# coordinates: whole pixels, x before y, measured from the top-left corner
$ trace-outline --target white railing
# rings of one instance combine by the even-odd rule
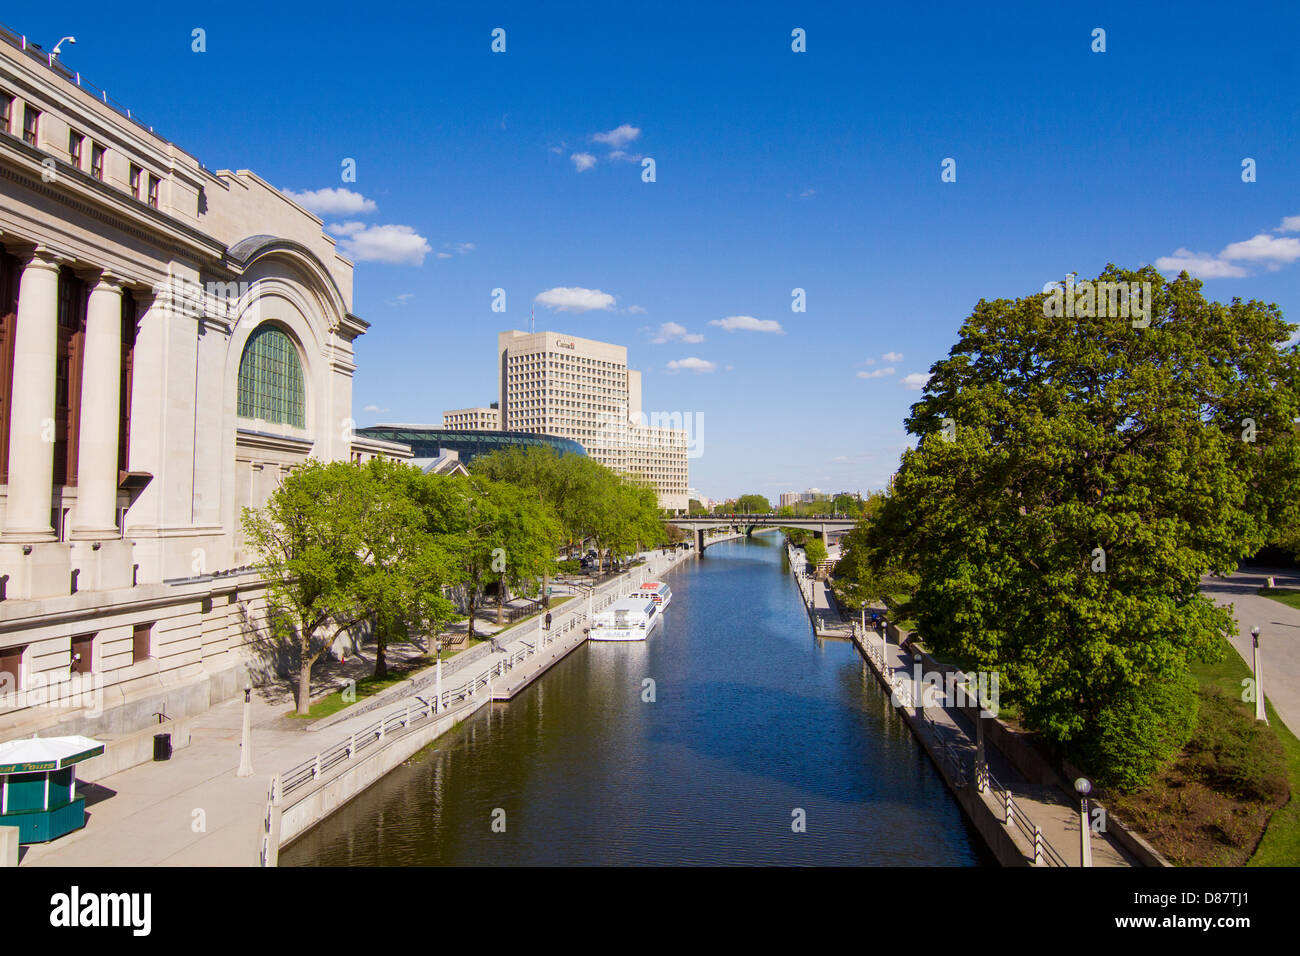
[[[576,609],[567,620],[550,631],[540,628],[535,644],[521,639],[522,646],[469,679],[433,695],[411,695],[403,704],[334,745],[321,751],[280,775],[272,783],[272,799],[285,796],[320,779],[334,767],[350,762],[359,754],[395,733],[400,733],[446,712],[456,705],[470,700],[529,657],[541,652],[547,646],[587,622],[587,611]],[[653,574],[657,575],[674,563],[674,558],[657,567],[648,561],[635,581],[630,575],[609,592],[591,600],[592,612],[603,609],[641,586]],[[434,678],[427,675],[419,680],[424,687]]]

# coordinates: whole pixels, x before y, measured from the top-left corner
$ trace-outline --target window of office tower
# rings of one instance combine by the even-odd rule
[[[238,416],[305,428],[305,395],[303,374],[297,349],[287,334],[275,324],[263,324],[251,335],[242,355],[238,379]]]

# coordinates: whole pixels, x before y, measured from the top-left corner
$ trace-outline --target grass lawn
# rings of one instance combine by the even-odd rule
[[[1265,588],[1258,589],[1258,594],[1272,599],[1296,609],[1300,609],[1300,589],[1284,588]]]
[[[1189,746],[1143,790],[1114,797],[1109,802],[1116,813],[1139,828],[1170,861],[1180,865],[1211,866],[1234,865],[1296,865],[1300,860],[1300,744],[1265,702],[1271,725],[1266,728],[1253,721],[1253,705],[1242,702],[1242,680],[1252,674],[1236,650],[1223,641],[1223,660],[1215,664],[1194,663],[1190,670],[1202,686],[1200,721]]]
[[[391,666],[387,677],[377,678],[371,675],[356,682],[355,698],[344,700],[344,694],[350,688],[342,688],[312,703],[308,714],[300,715],[295,710],[288,712],[286,716],[308,720],[314,720],[330,716],[357,702],[372,696],[406,679],[435,664],[435,658],[426,655]],[[444,649],[441,656],[444,661],[485,642],[488,638],[474,638],[456,646],[454,650]],[[520,619],[499,631],[496,636],[507,635],[514,628],[546,612],[540,611]],[[573,595],[552,595],[551,602],[552,609],[570,599]]]

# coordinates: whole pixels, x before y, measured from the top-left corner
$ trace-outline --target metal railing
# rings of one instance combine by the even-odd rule
[[[27,36],[16,31],[0,22],[0,40],[21,51],[31,59],[45,66],[62,78],[83,90],[140,128],[148,131],[151,135],[158,136],[152,127],[137,119],[129,108],[109,96],[107,92],[84,79],[79,72],[69,69],[50,52],[30,40]]]
[[[977,781],[980,792],[989,791],[1002,815],[1004,825],[1009,828],[1014,826],[1034,849],[1034,865],[1054,867],[1069,867],[1068,863],[1043,835],[1040,827],[1032,821],[1016,802],[1014,794],[997,781],[986,765],[977,769]]]
[[[539,628],[536,642],[519,641],[523,645],[467,680],[432,695],[412,694],[405,703],[337,743],[273,778],[272,787],[272,802],[320,779],[335,766],[346,763],[389,736],[402,733],[442,714],[459,704],[470,700],[521,663],[588,621],[588,611],[575,608],[570,618],[548,630]],[[670,559],[658,568],[649,563],[639,569],[640,573],[617,582],[610,592],[591,598],[591,613],[607,607],[675,563]],[[417,691],[436,681],[436,674],[427,674],[418,679]]]

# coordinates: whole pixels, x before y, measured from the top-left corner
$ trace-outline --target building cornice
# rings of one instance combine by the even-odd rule
[[[10,134],[0,133],[0,176],[37,195],[42,196],[158,248],[177,253],[182,257],[207,262],[219,262],[225,251],[225,244],[174,218],[135,200],[114,187],[95,178],[53,155],[23,142]],[[52,184],[42,179],[43,162],[53,158],[57,176]]]

